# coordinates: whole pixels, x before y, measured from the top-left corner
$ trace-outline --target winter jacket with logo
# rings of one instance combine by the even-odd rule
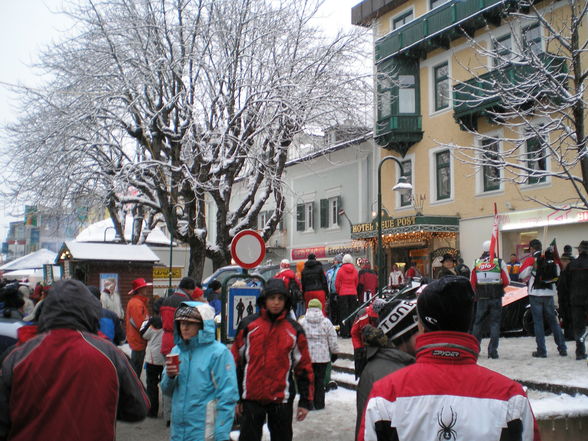
[[[335,283],[337,292],[340,296],[353,295],[357,295],[357,288],[359,279],[357,270],[353,264],[349,263],[344,263],[340,268],[337,273]]]
[[[304,330],[307,338],[309,351],[312,363],[326,363],[330,362],[331,354],[338,353],[338,348],[337,335],[334,327],[330,320],[323,316],[322,309],[316,308],[309,308],[300,323]]]
[[[304,263],[304,268],[301,275],[302,292],[317,291],[321,290],[327,293],[328,291],[328,286],[326,277],[321,262],[314,260],[309,260]]]
[[[283,403],[293,400],[296,392],[293,375],[296,379],[296,384],[300,397],[299,406],[311,410],[314,393],[314,376],[306,336],[300,324],[288,317],[288,309],[284,311],[272,321],[266,309],[262,307],[260,312],[247,317],[241,321],[231,350],[237,366],[237,375],[241,399],[257,401],[262,404]]]
[[[474,336],[465,333],[440,331],[426,333],[417,337],[417,354],[416,363],[393,373],[378,381],[374,385],[365,410],[358,439],[362,441],[388,440],[417,441],[450,440],[501,441],[513,440],[526,441],[540,441],[540,435],[527,397],[520,384],[500,374],[476,364],[480,346]]]
[[[164,298],[160,308],[160,313],[162,321],[162,326],[164,332],[162,338],[161,351],[163,355],[167,355],[171,350],[174,345],[174,317],[176,309],[182,302],[190,300],[190,297],[184,291],[180,290],[175,292],[170,296]]]
[[[172,354],[179,354],[180,363],[179,374],[173,378],[164,373],[162,377],[161,386],[163,393],[172,397],[171,432],[171,441],[219,441],[228,440],[233,421],[235,405],[239,397],[234,362],[230,352],[225,345],[215,340],[214,309],[207,304],[191,301],[181,303],[198,309],[203,319],[203,327],[194,338],[185,341],[180,337],[179,323],[175,323],[174,340],[176,344],[171,351]]]
[[[150,405],[142,384],[137,377],[126,355],[106,339],[97,335],[101,307],[99,301],[88,292],[87,297],[79,295],[78,290],[52,291],[44,302],[43,311],[39,323],[40,334],[13,349],[3,361],[0,379],[0,439],[15,441],[48,440],[71,441],[102,441],[115,439],[116,420],[136,422],[144,419]]]

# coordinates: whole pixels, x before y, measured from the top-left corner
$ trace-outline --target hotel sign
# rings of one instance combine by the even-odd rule
[[[404,217],[393,218],[387,217],[382,220],[382,234],[391,234],[422,231],[443,232],[451,231],[452,232],[457,232],[459,228],[459,218],[451,216],[408,216]],[[352,239],[364,239],[377,236],[378,230],[378,222],[375,218],[372,222],[368,223],[354,224],[351,229]]]
[[[382,219],[382,230],[415,225],[417,225],[416,216],[407,216],[409,217],[393,218]],[[356,224],[352,226],[352,233],[359,233],[378,230],[378,223],[376,219],[374,222],[368,223]]]

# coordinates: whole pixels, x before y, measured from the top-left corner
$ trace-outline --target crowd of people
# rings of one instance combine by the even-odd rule
[[[149,283],[143,278],[134,279],[125,311],[116,292],[87,285],[75,280],[60,281],[36,293],[20,283],[8,283],[0,289],[4,317],[32,317],[33,332],[3,351],[0,381],[0,440],[50,439],[57,432],[61,439],[114,439],[115,420],[134,421],[162,416],[173,440],[229,440],[232,428],[239,426],[241,441],[260,441],[265,422],[272,440],[292,440],[292,420],[303,421],[310,411],[325,409],[325,394],[330,383],[330,368],[340,354],[337,336],[352,339],[358,377],[356,428],[356,440],[440,439],[539,440],[539,432],[523,388],[517,383],[477,364],[485,319],[490,321],[487,357],[498,358],[502,298],[513,274],[527,284],[537,346],[532,357],[547,357],[543,319],[551,329],[559,356],[567,356],[566,339],[557,319],[554,300],[557,295],[562,316],[571,322],[578,361],[586,358],[585,338],[588,307],[588,240],[579,243],[577,258],[566,248],[560,257],[552,245],[545,250],[536,238],[529,243],[531,254],[520,263],[512,256],[508,263],[493,255],[490,241],[483,243],[481,255],[470,268],[450,254],[443,255],[437,279],[426,283],[414,301],[374,296],[378,290],[378,278],[369,261],[358,259],[359,271],[350,254],[336,256],[327,272],[312,253],[298,273],[292,270],[289,260],[282,260],[279,272],[262,286],[253,312],[241,318],[231,346],[218,341],[216,317],[221,310],[222,284],[213,280],[205,293],[192,278],[184,277],[175,291],[162,298],[152,299]],[[404,274],[394,265],[388,281],[390,287],[401,287],[406,280],[421,276],[414,264],[409,264]],[[130,358],[119,347],[125,340],[130,347]],[[52,382],[34,381],[49,376]],[[146,387],[140,380],[144,369]]]

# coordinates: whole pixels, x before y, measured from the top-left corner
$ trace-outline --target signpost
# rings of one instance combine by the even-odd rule
[[[238,325],[242,319],[257,312],[257,300],[263,288],[264,280],[259,276],[249,275],[248,270],[257,267],[263,260],[266,253],[266,247],[262,237],[254,230],[243,230],[233,238],[230,248],[232,259],[243,269],[243,273],[231,276],[224,281],[222,290],[221,329],[221,338],[224,343],[234,339]],[[240,286],[231,286],[236,278],[244,281]]]

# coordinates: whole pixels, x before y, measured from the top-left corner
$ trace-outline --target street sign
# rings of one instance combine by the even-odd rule
[[[233,239],[231,243],[231,255],[236,264],[246,269],[250,269],[259,265],[263,260],[265,256],[266,250],[265,244],[261,236],[255,230],[242,230]]]

